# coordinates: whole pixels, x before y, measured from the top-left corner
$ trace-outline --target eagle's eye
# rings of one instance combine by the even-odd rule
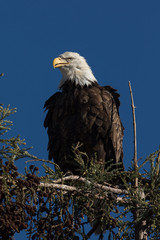
[[[65,59],[69,60],[72,60],[74,58],[71,57],[69,57]]]

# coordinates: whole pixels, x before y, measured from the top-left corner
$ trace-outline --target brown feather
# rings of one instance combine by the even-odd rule
[[[83,144],[82,151],[85,151],[90,157],[96,153],[99,161],[103,162],[105,167],[110,159],[114,159],[114,163],[121,163],[123,169],[123,150],[122,146],[123,136],[123,128],[118,111],[120,103],[119,100],[119,95],[116,90],[108,86],[102,87],[95,83],[91,86],[78,87],[69,81],[63,85],[62,92],[57,92],[47,100],[44,106],[48,112],[43,125],[48,129],[49,142],[48,143],[49,159],[54,159],[55,163],[58,163],[64,173],[69,170],[76,174],[78,166],[73,166],[72,150],[72,146],[79,142]]]

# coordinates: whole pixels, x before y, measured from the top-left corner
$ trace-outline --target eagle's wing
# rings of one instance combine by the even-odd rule
[[[80,104],[81,118],[83,122],[83,129],[86,125],[86,136],[88,136],[86,139],[85,145],[90,145],[92,153],[97,151],[98,157],[102,162],[106,162],[106,164],[108,160],[114,159],[114,163],[121,163],[119,167],[123,168],[123,149],[122,145],[123,135],[123,127],[120,119],[118,110],[120,103],[119,99],[119,95],[116,90],[108,86],[106,87],[102,87],[98,86],[93,86],[90,88],[86,88],[82,89],[79,93],[79,100]]]
[[[51,160],[54,156],[54,151],[57,152],[59,151],[59,147],[60,145],[58,135],[56,134],[57,128],[57,123],[63,112],[62,113],[63,106],[60,105],[61,101],[58,100],[60,99],[62,94],[61,92],[58,92],[53,95],[46,101],[44,106],[45,110],[48,110],[44,123],[44,127],[47,128],[48,128],[48,135],[49,139],[48,143],[49,159]]]
[[[108,113],[110,117],[111,125],[109,133],[110,138],[112,142],[115,154],[115,157],[116,163],[122,163],[122,167],[124,168],[123,163],[123,145],[122,147],[123,139],[123,131],[124,129],[119,116],[119,107],[120,103],[119,98],[119,94],[115,92],[117,91],[109,86],[108,86],[104,88],[103,95],[102,95],[103,97],[105,109]]]

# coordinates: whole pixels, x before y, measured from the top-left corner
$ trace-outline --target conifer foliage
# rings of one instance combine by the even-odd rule
[[[97,239],[134,239],[138,240],[147,239],[160,239],[160,177],[159,173],[160,155],[160,151],[157,151],[149,156],[139,168],[121,172],[118,170],[109,170],[114,169],[112,163],[108,169],[102,171],[102,167],[96,160],[96,156],[92,160],[89,168],[85,168],[83,160],[85,153],[79,152],[79,144],[73,148],[75,158],[82,166],[82,172],[78,177],[69,173],[64,176],[59,167],[52,162],[45,160],[39,159],[29,153],[29,149],[25,148],[25,142],[18,137],[6,138],[6,133],[10,130],[12,123],[9,119],[10,115],[16,112],[16,109],[11,109],[0,104],[0,141],[1,145],[0,150],[0,239],[12,239],[15,233],[24,230],[26,231],[26,239],[53,239],[57,240],[66,239],[92,239],[95,230],[100,226],[101,234],[97,235]],[[25,161],[22,159],[31,160],[31,165],[25,170],[25,174],[20,173],[16,166],[16,161]],[[45,170],[45,176],[41,175],[36,165],[37,161],[41,162]],[[144,170],[147,162],[151,163],[149,171]],[[138,189],[134,185],[135,179],[138,179]]]

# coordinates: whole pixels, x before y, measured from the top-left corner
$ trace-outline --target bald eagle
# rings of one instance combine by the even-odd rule
[[[121,165],[121,169],[123,169],[123,150],[122,146],[123,136],[123,127],[119,115],[119,107],[120,103],[119,99],[119,95],[116,90],[109,86],[102,87],[98,83],[85,59],[85,58],[74,52],[66,52],[53,60],[53,68],[59,68],[62,74],[62,78],[59,85],[60,91],[57,92],[46,101],[44,107],[48,112],[44,122],[44,127],[48,129],[49,143],[48,141],[49,160],[54,159],[54,162],[59,165],[63,172],[71,171],[73,173],[78,173],[80,168],[77,162],[74,161],[73,152],[73,146],[80,142],[81,145],[81,150],[87,154],[90,160],[96,154],[98,160],[103,164],[104,168],[106,167],[108,162],[112,159],[114,163],[115,167]]]

